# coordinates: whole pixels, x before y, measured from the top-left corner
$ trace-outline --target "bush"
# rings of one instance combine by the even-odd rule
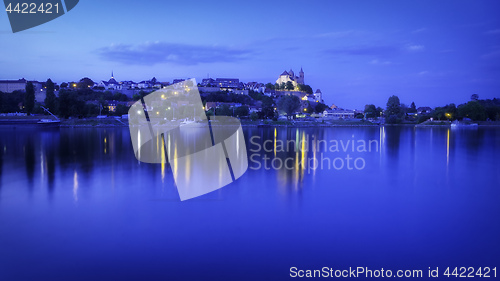
[[[391,124],[397,124],[401,123],[401,119],[396,115],[391,115],[387,118],[386,123]]]

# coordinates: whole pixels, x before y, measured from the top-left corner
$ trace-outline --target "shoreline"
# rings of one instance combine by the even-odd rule
[[[313,128],[317,127],[321,128],[334,127],[404,127],[408,126],[417,128],[442,127],[451,128],[451,123],[444,121],[425,122],[418,124],[414,123],[392,124],[384,124],[372,123],[368,121],[354,120],[331,120],[323,122],[309,121],[259,121],[241,120],[241,127],[283,128],[281,127],[300,128]],[[128,120],[109,118],[104,119],[61,119],[60,128],[112,128],[129,127]],[[0,119],[0,128],[5,127],[37,127],[36,122],[40,119],[38,118],[8,118]],[[479,121],[477,127],[500,127],[500,121]]]

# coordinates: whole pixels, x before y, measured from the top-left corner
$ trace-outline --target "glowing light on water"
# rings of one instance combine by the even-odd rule
[[[449,165],[450,151],[450,130],[448,127],[447,134],[447,166]]]
[[[73,197],[76,203],[78,200],[78,190],[79,186],[78,179],[78,175],[76,171],[75,169],[73,179]]]
[[[277,145],[276,143],[277,139],[276,141],[277,137],[277,130],[275,127],[274,132],[274,155],[276,158],[276,145]],[[238,150],[239,152],[239,149]]]
[[[164,136],[162,133],[161,150],[161,175],[162,183],[164,182],[165,174],[166,163],[165,154],[165,149],[164,142],[165,144]]]

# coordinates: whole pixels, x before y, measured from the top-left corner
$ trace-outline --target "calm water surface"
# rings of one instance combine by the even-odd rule
[[[139,163],[134,157],[128,129],[76,129],[44,130],[0,128],[0,280],[266,280],[289,279],[290,268],[319,269],[324,266],[343,269],[363,265],[375,269],[422,269],[425,273],[428,267],[481,266],[500,267],[500,128],[463,129],[395,127],[340,128],[244,128],[250,162],[248,172],[234,183],[202,197],[180,202],[169,165]],[[310,159],[323,159],[324,166],[315,169]],[[336,139],[338,152],[331,141]],[[349,168],[346,158],[352,158]]]

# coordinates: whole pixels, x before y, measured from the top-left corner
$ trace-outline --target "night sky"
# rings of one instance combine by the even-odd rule
[[[409,105],[413,100],[417,106],[438,106],[453,102],[459,104],[469,101],[472,94],[478,94],[481,99],[500,97],[500,1],[351,1],[137,1],[83,0],[69,13],[46,24],[13,35],[5,12],[0,12],[0,79],[16,79],[23,78],[44,81],[49,77],[57,82],[74,81],[86,76],[96,81],[109,79],[112,70],[117,80],[146,81],[154,76],[160,81],[171,81],[178,78],[237,78],[244,82],[274,82],[283,71],[292,68],[297,75],[303,66],[306,81],[314,90],[321,89],[326,103],[352,109],[363,109],[365,104],[372,103],[384,107],[390,95],[398,95],[403,103]]]

